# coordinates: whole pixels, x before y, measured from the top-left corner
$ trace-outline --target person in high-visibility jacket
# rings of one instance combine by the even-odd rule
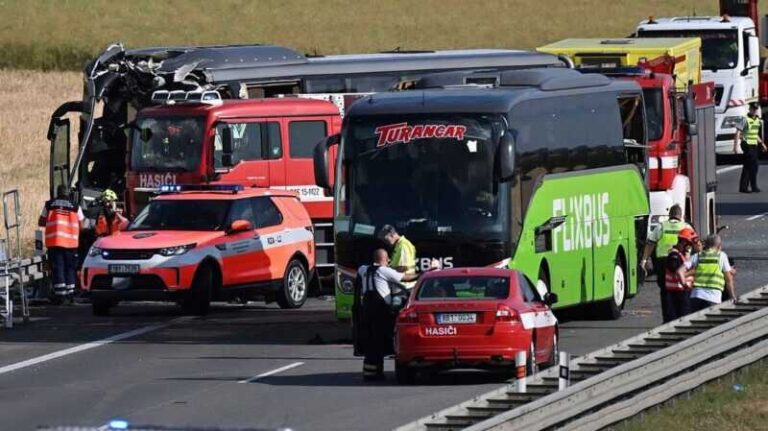
[[[762,132],[763,122],[758,113],[759,105],[756,101],[749,104],[749,112],[737,126],[737,130],[734,140],[734,153],[737,154],[740,145],[743,153],[743,165],[740,180],[740,187],[739,191],[742,193],[750,193],[750,187],[752,193],[757,193],[761,191],[758,186],[757,181],[757,176],[759,164],[759,156],[760,150],[768,151],[768,148],[763,141],[762,136]]]
[[[115,192],[110,189],[107,189],[102,193],[101,200],[103,206],[97,218],[94,230],[96,235],[99,237],[111,235],[126,228],[129,223],[127,219],[120,214],[116,205],[117,197]]]
[[[668,303],[669,297],[666,292],[665,281],[666,259],[669,252],[678,242],[678,236],[681,230],[685,228],[692,228],[689,224],[683,221],[683,212],[680,205],[674,203],[669,210],[669,219],[661,223],[651,230],[648,236],[641,263],[641,267],[645,270],[647,266],[648,258],[653,254],[653,267],[655,271],[657,279],[657,285],[659,288],[663,322],[673,320]]]
[[[379,232],[379,237],[392,248],[392,253],[389,266],[399,272],[411,275],[416,274],[416,248],[406,237],[399,234],[392,225],[384,225]],[[416,282],[408,282],[402,284],[409,288],[414,286]]]
[[[46,202],[37,224],[45,229],[45,245],[48,250],[48,257],[52,271],[54,295],[63,297],[74,294],[76,283],[76,276],[78,262],[77,255],[81,227],[84,220],[84,215],[81,208],[70,200],[66,186],[60,184],[57,188],[56,198]]]
[[[677,319],[690,313],[690,292],[693,287],[693,276],[692,272],[693,264],[692,254],[698,241],[698,237],[695,231],[691,228],[686,227],[679,231],[677,244],[668,252],[665,264],[664,288],[667,299],[667,312],[664,316],[664,323]]]
[[[722,241],[719,235],[714,234],[705,238],[704,249],[695,257],[695,268],[693,286],[691,293],[691,305],[694,312],[721,303],[723,291],[727,290],[734,302],[738,301],[734,284],[734,269],[731,265],[727,255],[722,250]]]

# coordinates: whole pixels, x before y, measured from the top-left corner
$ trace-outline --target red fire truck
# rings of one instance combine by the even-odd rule
[[[203,93],[159,92],[153,96],[158,105],[140,111],[132,128],[126,175],[126,198],[127,213],[134,218],[161,186],[177,184],[237,184],[247,187],[275,188],[297,191],[314,223],[318,253],[322,255],[318,260],[330,275],[332,268],[332,198],[314,184],[312,157],[315,144],[329,134],[337,134],[341,126],[341,118],[338,106],[328,101],[299,98],[281,98],[238,100],[222,100],[217,92],[211,91]]]
[[[636,68],[599,69],[593,71],[620,79],[633,80],[643,88],[648,138],[648,182],[652,216],[650,221],[651,225],[659,223],[666,218],[672,205],[678,204],[683,207],[686,215],[702,234],[715,232],[716,226],[715,203],[716,178],[715,171],[714,131],[710,130],[714,123],[714,112],[712,108],[714,100],[714,82],[690,85],[685,92],[676,88],[675,77],[672,72],[675,59],[665,56],[653,60],[640,62]]]

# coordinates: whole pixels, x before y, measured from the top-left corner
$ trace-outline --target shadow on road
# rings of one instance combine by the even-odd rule
[[[256,384],[278,386],[325,387],[384,386],[399,386],[393,373],[386,373],[386,379],[382,381],[370,382],[363,381],[361,373],[355,372],[332,372],[328,373],[293,375],[274,375],[257,380],[247,384]],[[498,373],[483,371],[465,371],[461,370],[431,374],[422,374],[415,384],[409,386],[425,386],[429,387],[479,385],[493,383],[503,384],[509,380],[509,373]],[[211,377],[189,376],[162,379],[172,381],[227,381],[238,382],[247,379],[252,376],[221,376]],[[360,358],[355,358],[362,363]]]

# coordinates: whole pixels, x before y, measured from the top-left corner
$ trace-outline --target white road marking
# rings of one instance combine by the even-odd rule
[[[99,347],[118,341],[133,337],[161,329],[184,320],[188,320],[192,317],[186,317],[177,318],[162,324],[147,326],[123,333],[114,335],[103,339],[87,343],[61,350],[5,366],[0,367],[0,374],[10,373],[17,370],[36,365],[62,357]]]
[[[758,214],[747,218],[746,220],[748,221],[752,221],[763,217],[768,216],[768,212],[763,212],[765,213]]]
[[[716,174],[720,174],[732,171],[739,169],[741,169],[742,166],[738,165],[731,165],[733,166],[729,166],[722,168],[716,170]]]
[[[297,362],[260,374],[250,378],[239,381],[238,383],[251,383],[265,377],[272,376],[272,375],[298,367],[304,365],[304,362]]]

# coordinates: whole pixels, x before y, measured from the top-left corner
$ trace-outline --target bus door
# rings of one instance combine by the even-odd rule
[[[265,188],[285,184],[285,169],[283,159],[282,135],[280,119],[249,119],[224,122],[216,124],[214,151],[214,166],[217,172],[221,174],[219,181],[229,183],[241,184],[245,186]],[[231,136],[230,149],[225,146],[222,137],[224,128],[229,128]]]

